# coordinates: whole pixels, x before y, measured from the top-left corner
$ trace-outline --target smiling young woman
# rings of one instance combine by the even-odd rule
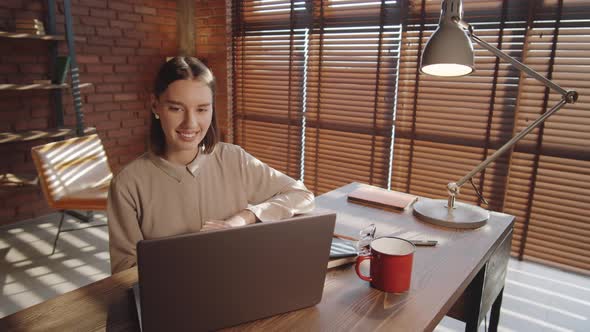
[[[213,113],[212,106],[212,92],[205,82],[198,80],[176,80],[157,98],[154,97],[154,117],[160,121],[160,125],[165,137],[164,158],[171,162],[182,165],[186,165],[196,157],[200,145],[209,130],[216,131],[211,126]]]
[[[109,193],[107,210],[110,241],[111,269],[113,273],[134,266],[136,262],[136,243],[141,240],[207,230],[242,226],[259,221],[275,221],[310,211],[313,207],[313,194],[306,189],[302,182],[292,179],[255,158],[238,146],[220,142],[218,138],[214,103],[215,97],[215,80],[210,70],[197,59],[190,57],[175,57],[162,66],[157,76],[151,101],[152,122],[151,127],[151,150],[129,164],[112,180]]]

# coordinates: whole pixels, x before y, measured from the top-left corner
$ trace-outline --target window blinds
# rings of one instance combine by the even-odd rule
[[[298,1],[234,0],[233,54],[235,142],[272,166],[296,178],[303,178],[307,186],[319,194],[353,181],[362,182],[428,197],[446,198],[446,183],[459,179],[542,113],[553,106],[560,97],[475,44],[476,73],[462,78],[438,78],[419,74],[420,53],[439,20],[441,2],[420,0],[398,1],[316,0]],[[491,205],[485,207],[517,216],[512,251],[515,256],[590,272],[590,143],[590,114],[587,100],[590,93],[590,5],[586,0],[548,1],[465,0],[465,20],[474,26],[477,35],[565,87],[577,90],[581,96],[577,104],[567,105],[517,144],[512,152],[505,154],[472,179]],[[459,200],[481,205],[471,185],[464,184]]]

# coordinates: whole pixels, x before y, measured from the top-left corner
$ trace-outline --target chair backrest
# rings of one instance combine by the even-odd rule
[[[112,174],[103,145],[97,134],[78,137],[34,147],[32,149],[32,155],[39,177],[43,191],[49,205],[54,207],[56,201],[63,197],[86,189],[106,186],[112,178]]]

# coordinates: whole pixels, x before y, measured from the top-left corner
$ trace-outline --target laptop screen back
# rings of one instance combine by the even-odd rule
[[[160,239],[142,241],[138,243],[138,261],[142,324],[143,331],[214,330],[318,304],[321,299],[335,221],[335,214],[302,216],[279,222],[262,223],[234,229],[189,234]]]

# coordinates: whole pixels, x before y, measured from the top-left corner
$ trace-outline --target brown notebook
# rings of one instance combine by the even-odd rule
[[[348,199],[350,202],[362,204],[384,209],[399,211],[403,210],[417,199],[417,196],[405,193],[392,191],[368,185],[364,185],[352,192],[348,195]]]

